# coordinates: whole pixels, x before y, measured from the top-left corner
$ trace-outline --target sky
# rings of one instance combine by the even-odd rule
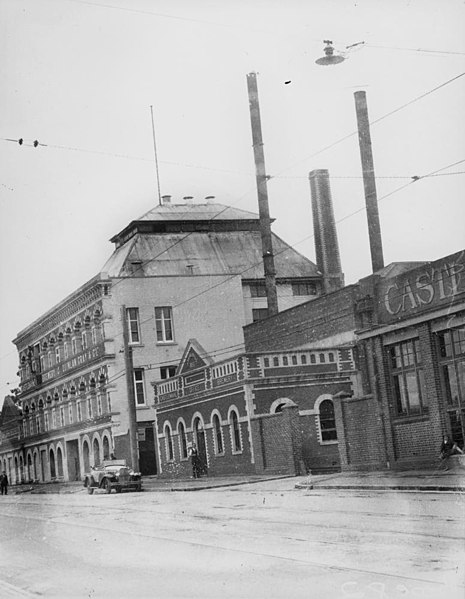
[[[371,268],[353,92],[366,90],[370,122],[385,262],[437,259],[465,248],[463,187],[465,168],[465,3],[461,0],[286,0],[0,0],[0,279],[1,283],[0,392],[2,397],[17,385],[17,353],[12,341],[16,334],[99,272],[114,249],[108,239],[158,203],[158,188],[177,202],[190,195],[199,203],[212,194],[218,202],[258,213],[246,78],[247,73],[257,72],[270,209],[274,232],[315,262],[308,172],[314,169],[329,169],[343,270],[348,284],[370,274]],[[327,38],[347,60],[334,67],[316,66]],[[153,110],[159,170],[156,176],[150,106]]]

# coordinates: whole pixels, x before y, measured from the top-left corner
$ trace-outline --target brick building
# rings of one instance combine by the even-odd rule
[[[348,394],[353,386],[352,379],[356,370],[354,353],[350,347],[328,349],[241,353],[227,360],[213,361],[196,340],[191,340],[187,346],[176,376],[169,380],[154,383],[156,414],[159,449],[159,472],[161,476],[184,476],[192,474],[188,455],[188,447],[193,441],[197,445],[203,472],[210,475],[275,473],[280,474],[333,471],[339,469],[339,456],[332,397],[340,393]]]
[[[266,315],[266,302],[259,221],[258,215],[213,202],[172,204],[169,196],[165,196],[162,204],[131,223],[111,239],[116,248],[101,272],[19,333],[14,341],[18,351],[19,363],[21,412],[17,415],[18,435],[0,448],[0,458],[7,467],[12,464],[10,479],[13,484],[27,480],[78,480],[89,467],[115,453],[117,457],[129,459],[135,455],[144,474],[156,474],[158,442],[155,432],[155,412],[149,388],[152,381],[173,377],[189,339],[196,338],[213,359],[220,360],[235,355],[244,348],[243,326]],[[322,277],[314,264],[273,234],[279,309],[285,309],[319,295],[322,287]]]
[[[245,327],[245,342],[247,351],[265,351],[271,347],[280,350],[295,351],[307,348],[354,346],[357,352],[357,370],[351,378],[352,392],[333,395],[339,451],[342,469],[349,470],[426,467],[436,464],[442,435],[448,432],[462,448],[465,434],[465,270],[464,251],[429,263],[394,263],[355,284],[283,312],[272,318]]]

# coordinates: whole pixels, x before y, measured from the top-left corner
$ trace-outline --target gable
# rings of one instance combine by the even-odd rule
[[[194,339],[190,339],[186,347],[178,369],[177,374],[184,374],[194,370],[208,366],[212,361],[200,344]]]

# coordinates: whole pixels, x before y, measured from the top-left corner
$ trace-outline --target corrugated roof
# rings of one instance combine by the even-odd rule
[[[153,208],[136,220],[139,221],[190,221],[209,220],[213,219],[218,220],[258,220],[259,216],[254,213],[217,203],[195,204],[168,204],[158,205]]]
[[[261,236],[259,231],[232,231],[230,232],[210,232],[151,234],[138,234],[132,241],[117,249],[102,269],[111,277],[132,276],[136,267],[138,276],[160,276],[242,274],[242,278],[264,278],[263,268]],[[315,264],[295,250],[276,235],[272,234],[276,273],[277,278],[313,277],[318,276],[318,271]]]

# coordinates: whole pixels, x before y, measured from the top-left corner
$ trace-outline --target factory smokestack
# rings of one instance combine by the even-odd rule
[[[358,128],[358,132],[364,187],[366,208],[368,225],[369,239],[373,272],[376,272],[384,267],[384,262],[377,196],[370,130],[366,97],[366,93],[363,91],[354,92]]]
[[[311,192],[313,221],[317,267],[323,275],[323,286],[326,293],[334,291],[344,286],[344,277],[341,268],[339,249],[329,179],[329,171],[324,169],[310,171],[309,176]]]

